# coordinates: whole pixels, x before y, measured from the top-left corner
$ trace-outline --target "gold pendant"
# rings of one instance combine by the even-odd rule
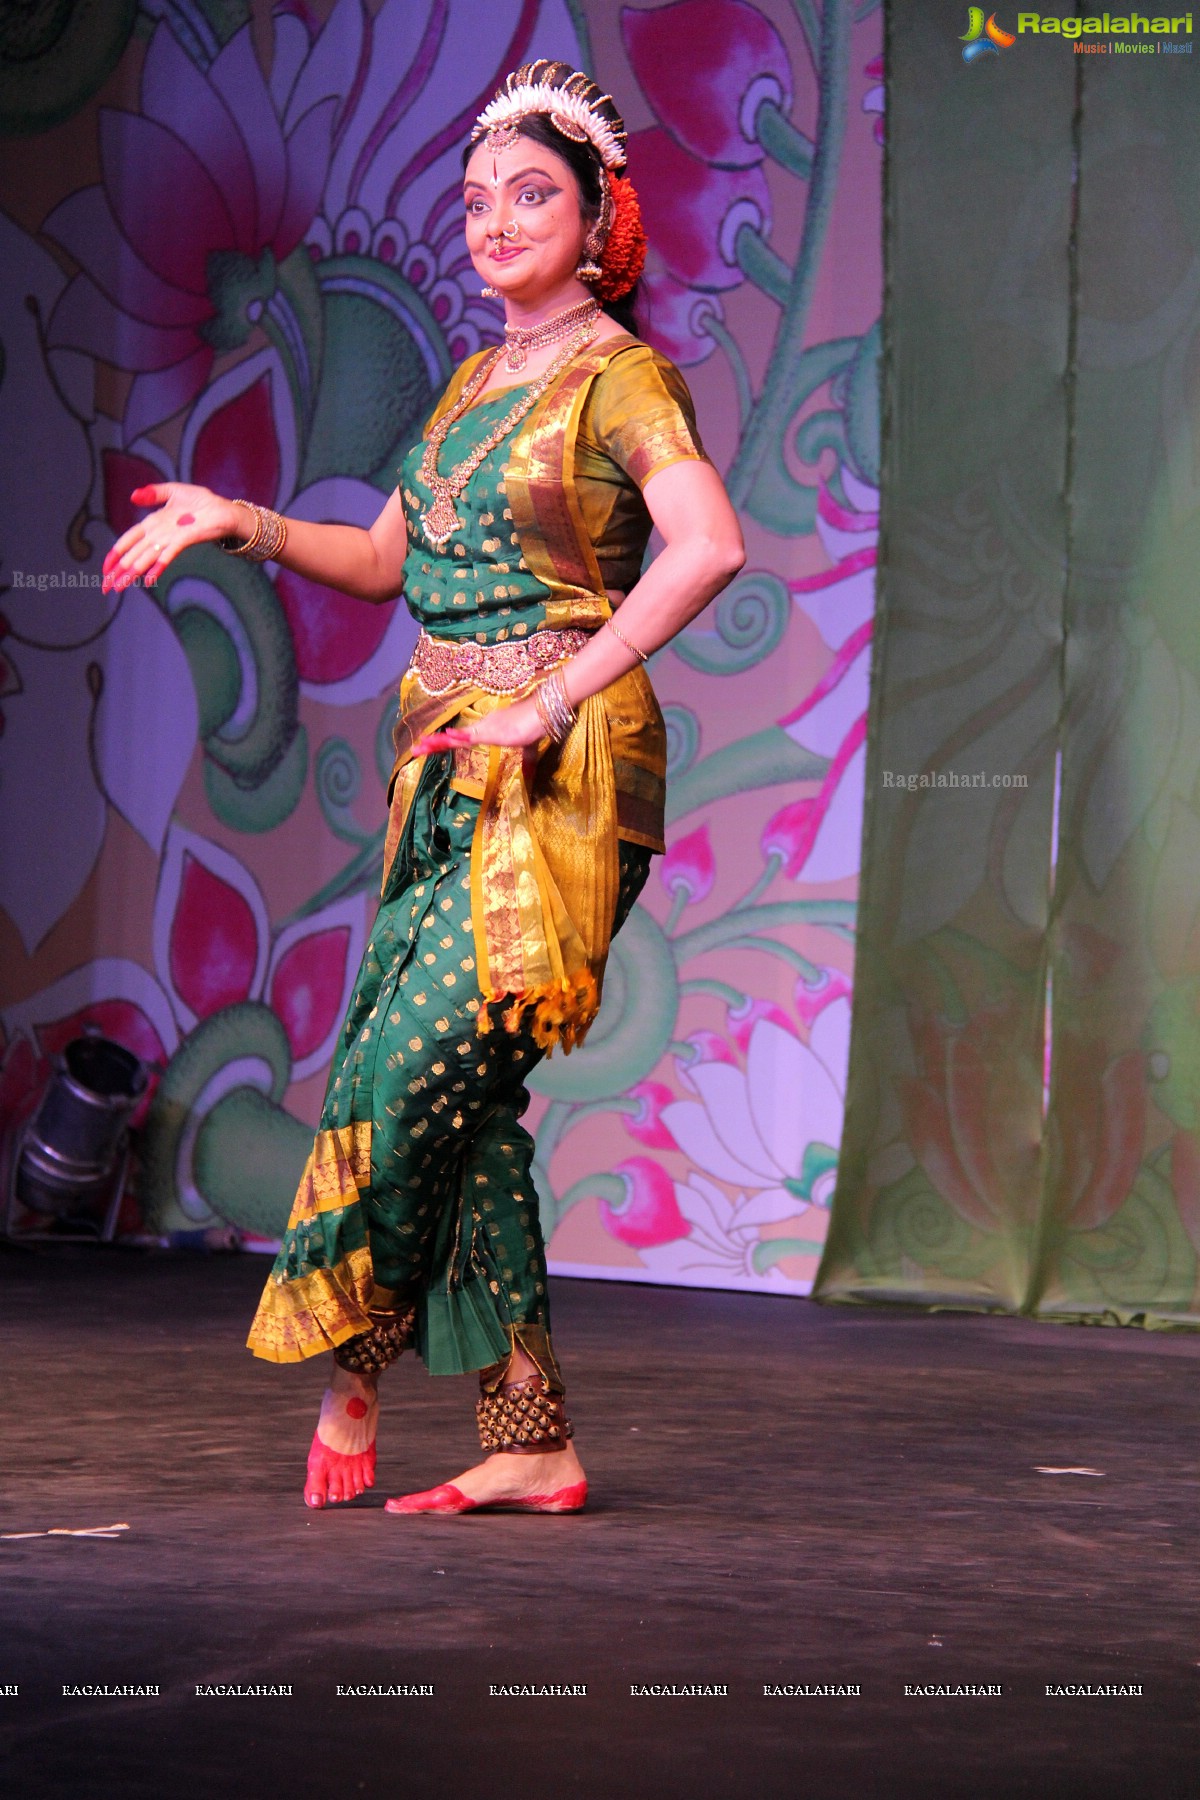
[[[526,366],[527,354],[523,346],[515,344],[508,349],[506,359],[506,365],[509,371],[518,372]]]
[[[427,540],[438,552],[445,548],[451,536],[462,527],[462,521],[456,512],[452,497],[447,490],[436,494],[433,504],[421,515],[420,523]]]

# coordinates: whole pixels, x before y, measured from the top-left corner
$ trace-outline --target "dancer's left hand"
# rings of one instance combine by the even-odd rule
[[[478,744],[526,748],[535,747],[545,736],[545,729],[530,698],[497,708],[464,728],[450,727],[428,734],[415,745],[414,756],[426,755]]]

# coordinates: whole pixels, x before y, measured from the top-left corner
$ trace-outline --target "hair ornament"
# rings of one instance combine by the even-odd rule
[[[518,135],[521,120],[531,113],[545,113],[559,133],[576,142],[589,141],[607,172],[623,169],[626,161],[626,136],[621,119],[605,117],[604,106],[613,107],[611,96],[599,93],[594,83],[581,71],[573,71],[564,82],[557,79],[559,72],[569,66],[540,59],[509,74],[501,88],[477,118],[471,134],[472,143],[485,136],[487,149],[495,154],[510,147]]]
[[[631,181],[608,172],[606,178],[611,204],[611,225],[607,231],[599,261],[598,278],[591,278],[587,283],[603,302],[618,301],[631,291],[643,272],[647,250],[647,241],[636,191]]]

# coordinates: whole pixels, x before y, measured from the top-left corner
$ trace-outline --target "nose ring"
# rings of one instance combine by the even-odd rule
[[[504,226],[499,234],[493,234],[498,244],[502,238],[511,241],[517,238],[520,228],[518,222],[511,221]]]

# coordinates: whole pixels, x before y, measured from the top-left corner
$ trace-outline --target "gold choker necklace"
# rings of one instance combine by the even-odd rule
[[[553,315],[536,326],[527,328],[505,325],[504,334],[507,348],[506,367],[512,372],[518,372],[526,366],[528,351],[538,349],[557,342],[579,327],[594,323],[601,311],[599,303],[591,297]]]

